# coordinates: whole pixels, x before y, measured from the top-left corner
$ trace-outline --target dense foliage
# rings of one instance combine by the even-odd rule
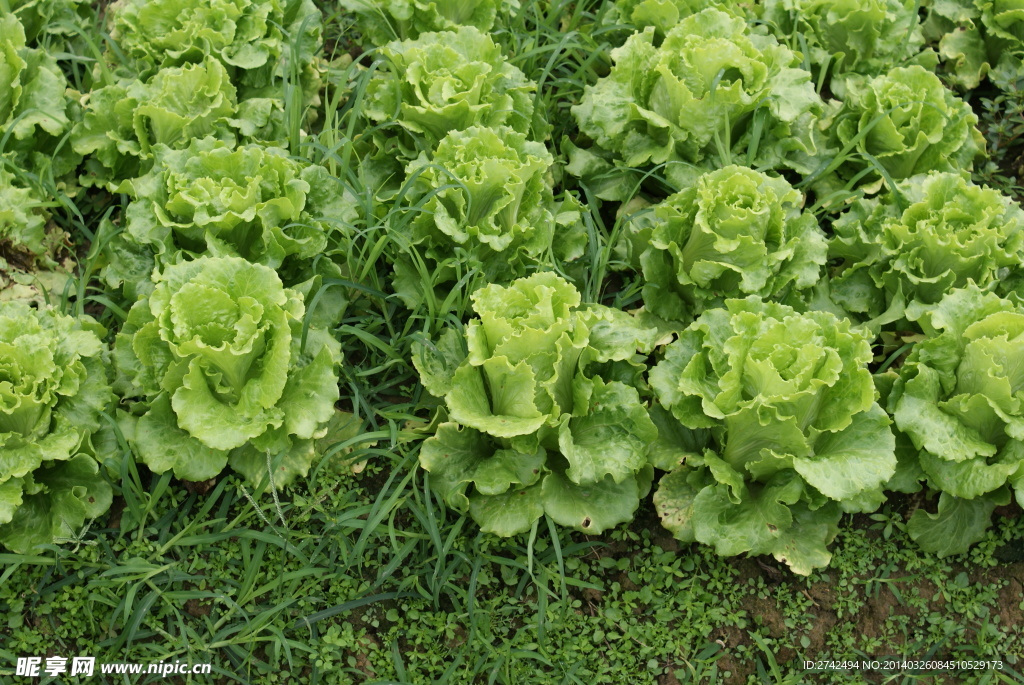
[[[141,470],[191,483],[216,479],[228,465],[273,498],[359,441],[389,440],[392,451],[415,456],[427,490],[488,533],[510,536],[556,525],[595,535],[631,520],[650,492],[666,527],[683,542],[702,542],[724,555],[771,554],[801,575],[826,565],[842,514],[875,512],[892,492],[923,492],[932,497],[907,525],[923,548],[943,554],[962,551],[981,536],[994,509],[1024,492],[1021,355],[1024,290],[1024,213],[1015,197],[1023,128],[992,124],[996,102],[1020,102],[1024,15],[1018,3],[987,0],[753,1],[628,0],[574,4],[558,32],[540,30],[551,4],[504,1],[125,0],[100,7],[74,0],[2,3],[0,27],[0,543],[19,553],[75,534]]]

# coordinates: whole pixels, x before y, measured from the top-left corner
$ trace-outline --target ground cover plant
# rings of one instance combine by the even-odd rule
[[[70,658],[95,657],[95,682],[272,683],[1012,683],[1024,681],[1024,176],[1024,14],[1013,1],[587,0],[452,2],[445,0],[0,1],[0,611],[0,680],[71,683]],[[102,671],[112,664],[174,665],[169,675]],[[829,669],[806,662],[877,660],[885,665]],[[926,671],[912,661],[961,662]]]

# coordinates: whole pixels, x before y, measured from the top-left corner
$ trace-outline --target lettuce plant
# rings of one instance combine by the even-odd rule
[[[88,156],[81,182],[88,185],[106,185],[114,190],[125,180],[142,175],[152,166],[154,145],[161,144],[175,148],[187,148],[192,139],[212,135],[234,141],[235,127],[248,125],[254,127],[267,122],[233,119],[237,112],[236,89],[231,83],[223,65],[217,60],[209,59],[204,63],[160,70],[150,81],[127,80],[95,90],[88,96],[82,121],[75,126],[71,141],[76,152]]]
[[[742,7],[747,4],[754,4],[733,0],[727,1],[717,0],[615,0],[604,16],[604,23],[611,25],[623,25],[636,30],[642,30],[649,26],[655,27],[657,43],[663,40],[666,34],[683,19],[702,10],[712,7],[742,16]]]
[[[321,41],[322,17],[312,0],[122,0],[109,7],[109,22],[112,38],[120,48],[116,66],[126,57],[131,68],[131,75],[145,81],[162,69],[202,63],[209,58],[217,59],[225,68],[241,100],[274,94],[280,90],[292,71],[298,76],[308,101],[315,97],[320,84],[314,54]]]
[[[781,41],[787,41],[791,48],[804,51],[814,73],[820,78],[822,72],[827,72],[831,91],[839,97],[845,97],[849,77],[855,75],[873,76],[884,73],[896,66],[905,66],[912,61],[931,68],[937,64],[937,56],[932,50],[923,50],[924,40],[918,17],[919,0],[765,0],[761,18]],[[853,88],[858,87],[855,78]]]
[[[410,160],[416,158],[420,150],[431,150],[451,131],[465,130],[472,126],[507,126],[520,133],[528,132],[533,114],[533,94],[535,87],[520,70],[507,62],[500,49],[488,35],[473,27],[465,26],[457,30],[423,34],[417,39],[389,43],[379,50],[388,63],[368,83],[364,113],[372,121],[378,123],[395,121],[408,135],[397,139],[390,130],[378,145],[384,149],[395,149],[396,153]]]
[[[1007,90],[1019,79],[1024,63],[1024,9],[1018,0],[947,0],[943,2],[927,0],[922,3],[928,12],[924,25],[926,37],[939,43],[939,50],[948,71],[947,78],[959,87],[970,90],[976,88],[987,76],[1001,89]]]
[[[478,277],[464,289],[470,293],[482,282],[508,282],[541,264],[552,262],[555,255],[565,261],[581,256],[587,238],[578,221],[578,206],[571,201],[557,206],[553,196],[549,174],[553,159],[543,144],[526,140],[526,135],[505,127],[490,128],[473,126],[463,131],[454,131],[441,140],[431,159],[425,153],[407,166],[406,174],[413,182],[405,199],[419,211],[409,220],[396,225],[399,249],[395,264],[395,291],[411,308],[422,302],[428,287],[409,252],[414,249],[431,274],[432,286],[443,300],[442,291],[451,289],[464,268],[478,271]]]
[[[1018,80],[1024,67],[1024,4],[1019,0],[973,0],[980,13],[984,29],[986,51],[993,66],[992,73],[994,82],[1002,89]]]
[[[0,251],[7,255],[17,255],[30,266],[38,262],[45,266],[54,266],[53,252],[61,242],[57,232],[47,229],[49,215],[45,208],[47,204],[34,189],[17,182],[13,174],[8,171],[5,162],[11,161],[11,155],[0,156]],[[6,267],[5,261],[0,258],[0,268]]]
[[[59,142],[71,125],[68,115],[69,103],[66,95],[67,81],[53,57],[45,50],[26,47],[25,31],[16,15],[0,11],[0,151],[15,154],[20,166],[35,170],[51,167],[54,176],[58,178],[72,169],[78,161],[68,147]]]
[[[124,188],[133,198],[125,213],[125,231],[112,245],[113,260],[105,273],[109,283],[148,281],[152,268],[199,256],[238,256],[276,269],[289,287],[308,277],[309,265],[316,256],[341,252],[345,225],[354,218],[354,206],[342,196],[342,187],[325,168],[293,160],[280,148],[251,145],[234,147],[211,137],[192,140],[187,149],[173,150],[159,144],[154,150],[155,161],[150,173],[126,183]]]
[[[487,33],[492,27],[498,10],[502,7],[504,0],[475,0],[471,2],[464,0],[385,0],[381,3],[368,0],[340,0],[341,7],[357,14],[359,29],[366,43],[376,46],[382,46],[394,40],[414,39],[425,33],[456,29],[460,26],[472,26]]]
[[[654,501],[665,526],[679,539],[713,545],[720,555],[771,554],[801,575],[828,564],[830,557],[827,547],[836,534],[840,513],[873,511],[884,499],[881,488],[896,470],[895,443],[888,417],[878,404],[872,378],[866,367],[872,356],[868,335],[829,313],[816,311],[800,314],[788,306],[751,298],[728,300],[723,308],[707,310],[666,349],[664,359],[651,370],[650,381],[661,404],[687,429],[707,433],[706,449],[683,442],[674,453],[663,451],[653,465],[672,471],[661,480]]]
[[[24,303],[0,301],[0,543],[13,551],[25,554],[37,545],[54,543],[55,539],[74,535],[86,520],[102,515],[112,503],[112,488],[100,473],[100,465],[111,455],[104,446],[111,443],[98,438],[103,424],[102,416],[114,398],[105,370],[108,352],[101,340],[106,331],[88,316],[73,318],[51,308],[35,309]]]
[[[841,179],[863,183],[879,179],[877,171],[879,167],[895,182],[929,171],[951,171],[970,170],[975,159],[983,154],[984,141],[976,126],[978,119],[969,105],[945,88],[937,76],[919,65],[899,67],[867,81],[863,85],[849,92],[833,129],[838,145],[849,155],[839,170]]]
[[[744,167],[728,166],[701,176],[695,185],[676,193],[654,207],[649,235],[642,235],[640,242],[648,244],[640,256],[645,282],[643,293],[646,309],[665,319],[688,322],[707,307],[718,306],[726,299],[754,294],[764,298],[778,298],[816,284],[826,259],[826,238],[812,215],[802,212],[803,196],[786,181]]]
[[[421,447],[420,464],[429,474],[430,487],[451,507],[470,514],[485,531],[507,537],[528,530],[545,513],[560,525],[595,534],[630,519],[649,487],[653,472],[647,462],[647,450],[658,434],[634,387],[610,378],[609,364],[632,362],[638,350],[650,351],[657,332],[639,326],[629,314],[598,305],[580,306],[580,293],[554,273],[542,272],[503,287],[491,284],[472,295],[477,316],[466,329],[464,341],[452,330],[435,345],[419,345],[413,357],[427,391],[444,399],[447,418]]]
[[[1001,287],[1006,278],[1024,276],[1024,211],[1008,197],[992,189],[975,185],[956,173],[934,173],[912,177],[898,184],[896,192],[854,202],[833,224],[834,234],[829,245],[829,256],[835,265],[829,286],[832,299],[853,315],[886,323],[908,319],[915,322],[949,291],[973,283],[984,288]]]
[[[28,45],[45,49],[50,54],[75,48],[81,51],[84,43],[78,34],[92,28],[97,20],[90,0],[9,0],[7,5],[23,26]]]
[[[115,344],[115,357],[121,376],[117,385],[124,396],[137,399],[120,423],[135,454],[155,472],[173,471],[177,478],[198,481],[216,477],[227,463],[255,484],[272,468],[273,483],[282,486],[307,473],[315,455],[314,440],[323,434],[339,397],[337,372],[341,348],[329,333],[311,326],[303,337],[304,304],[300,293],[284,287],[273,269],[235,257],[206,257],[166,267],[157,277],[154,292],[133,306]]]
[[[660,47],[655,47],[653,26],[633,35],[623,46],[612,51],[614,65],[609,75],[586,87],[581,102],[571,109],[583,133],[593,140],[596,148],[572,150],[569,171],[588,180],[611,176],[598,188],[601,198],[626,199],[632,185],[622,167],[648,169],[660,164],[671,188],[684,189],[701,170],[719,168],[735,161],[765,169],[793,169],[807,174],[817,166],[818,125],[823,106],[806,71],[799,68],[800,56],[770,37],[750,32],[744,20],[716,9],[708,9],[684,19],[668,33]]]
[[[1024,354],[1024,307],[970,285],[947,294],[922,320],[927,338],[917,344],[901,370],[889,398],[889,408],[899,429],[913,441],[921,471],[929,486],[941,493],[935,515],[918,509],[908,522],[908,532],[924,549],[944,555],[962,552],[982,538],[995,506],[1008,503],[1011,489],[1020,505],[1024,504],[1024,376],[1021,371]]]

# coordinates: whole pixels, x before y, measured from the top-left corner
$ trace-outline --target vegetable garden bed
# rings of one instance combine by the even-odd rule
[[[12,682],[505,683],[1022,682],[1024,675],[1024,187],[1024,8],[993,0],[459,2],[322,0],[0,0],[0,563],[0,675]]]

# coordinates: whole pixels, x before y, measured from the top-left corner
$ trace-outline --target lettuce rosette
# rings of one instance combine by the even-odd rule
[[[121,415],[120,424],[136,456],[155,472],[172,471],[177,478],[193,481],[212,479],[228,464],[254,484],[270,475],[273,485],[282,486],[307,473],[315,457],[315,439],[324,434],[339,396],[337,369],[341,347],[329,332],[312,326],[302,332],[305,313],[302,294],[284,287],[273,269],[235,257],[206,257],[166,267],[157,277],[154,291],[133,306],[115,344],[119,392],[129,400],[129,411]]]
[[[294,286],[312,277],[314,259],[324,254],[325,269],[332,255],[341,262],[349,227],[356,214],[353,200],[345,197],[340,183],[323,167],[293,160],[283,149],[258,145],[233,146],[211,137],[192,140],[186,149],[176,151],[160,144],[154,150],[154,165],[148,174],[124,183],[124,190],[133,198],[125,213],[125,230],[110,241],[107,251],[110,262],[103,275],[111,286],[124,284],[130,293],[146,291],[152,269],[199,256],[236,256],[276,269],[287,287]]]
[[[974,286],[951,291],[921,319],[927,339],[917,343],[900,369],[887,405],[898,429],[910,439],[916,452],[917,471],[933,491],[940,493],[935,514],[917,509],[908,523],[908,532],[924,549],[942,556],[964,552],[983,537],[995,506],[1008,504],[1013,493],[1018,503],[1024,506],[1024,307]]]
[[[897,184],[896,192],[853,202],[845,213],[832,223],[834,234],[829,243],[829,257],[834,265],[828,287],[832,300],[858,319],[872,321],[875,327],[917,321],[948,292],[972,283],[986,289],[1010,287],[1024,276],[1024,211],[1010,198],[993,189],[975,185],[957,173],[935,173],[917,176]]]
[[[924,48],[924,39],[918,15],[920,0],[765,0],[759,17],[779,40],[804,53],[817,82],[826,82],[831,92],[842,99],[851,88],[858,88],[859,77],[881,75],[894,67],[915,63],[930,68],[937,66],[938,58],[934,51]]]
[[[707,310],[666,349],[664,359],[651,370],[650,381],[661,405],[682,425],[675,430],[683,437],[674,449],[661,449],[651,463],[671,472],[662,478],[653,499],[664,524],[679,540],[713,545],[721,556],[771,554],[803,576],[830,563],[828,546],[837,533],[842,512],[873,512],[884,500],[883,487],[896,471],[895,442],[889,418],[876,401],[876,391],[867,365],[872,359],[869,335],[827,312],[797,313],[793,308],[751,297],[726,301],[725,307]]]
[[[1001,90],[1015,90],[1024,66],[1024,4],[1019,0],[949,0],[945,1],[925,0],[922,5],[928,11],[924,26],[926,38],[939,43],[939,52],[945,63],[946,78],[958,87],[969,90],[974,89],[987,77]]]
[[[595,534],[631,519],[653,478],[646,454],[658,433],[635,387],[614,378],[628,377],[638,351],[651,350],[658,332],[639,325],[631,315],[599,305],[581,306],[579,291],[554,273],[542,272],[503,287],[491,284],[471,296],[478,316],[470,322],[463,337],[451,330],[435,342],[414,346],[414,361],[426,390],[445,401],[436,433],[422,444],[419,464],[429,473],[430,486],[451,508],[468,513],[485,531],[506,537],[529,530],[543,514],[563,526]]]
[[[316,101],[320,85],[320,75],[315,54],[321,43],[322,15],[311,0],[121,0],[108,7],[108,21],[112,38],[120,50],[109,59],[116,68],[128,67],[128,76],[146,80],[162,69],[202,63],[209,58],[217,59],[225,68],[242,101],[250,98],[278,97],[286,82],[293,79],[303,92],[305,103]]]
[[[13,155],[0,155],[0,251],[4,256],[0,258],[0,270],[16,267],[54,267],[59,253],[65,245],[67,238],[66,234],[50,222],[50,215],[47,209],[48,203],[37,188],[26,185],[7,170],[9,162],[13,167]]]
[[[603,199],[626,200],[642,175],[630,170],[651,170],[656,166],[674,191],[689,187],[698,174],[737,162],[764,170],[791,169],[806,175],[818,167],[822,137],[818,129],[824,106],[813,86],[810,73],[800,68],[800,56],[773,38],[750,31],[744,19],[712,8],[684,18],[656,48],[654,27],[638,32],[611,53],[614,64],[609,75],[586,87],[581,102],[571,108],[581,132],[595,144],[570,148],[569,171],[589,183]]]
[[[411,161],[418,157],[420,151],[432,151],[449,132],[465,130],[473,126],[507,126],[520,133],[528,133],[532,121],[535,85],[517,68],[510,64],[490,36],[473,27],[465,26],[452,31],[426,33],[415,39],[389,43],[378,50],[386,62],[368,82],[363,112],[374,124],[394,124],[376,132],[377,154]]]
[[[160,144],[177,149],[187,147],[194,138],[213,136],[233,142],[238,132],[256,134],[263,119],[234,119],[239,112],[235,88],[231,83],[223,65],[217,60],[209,59],[203,63],[161,70],[150,81],[126,80],[94,90],[85,101],[83,119],[75,126],[71,140],[75,151],[86,156],[81,182],[86,185],[104,185],[116,191],[122,182],[143,175],[152,166],[155,146]]]
[[[633,236],[634,252],[645,246],[639,257],[644,277],[643,296],[646,309],[664,319],[688,323],[706,308],[720,306],[725,299],[754,295],[773,300],[816,285],[826,260],[826,240],[813,215],[802,211],[804,197],[786,181],[744,167],[728,166],[701,176],[694,185],[675,194],[655,206],[649,227]]]
[[[476,0],[469,2],[462,0],[386,0],[382,1],[364,0],[340,0],[340,6],[357,16],[357,25],[366,43],[375,46],[382,46],[392,41],[414,39],[425,33],[454,30],[461,26],[472,26],[484,32],[490,31],[497,13],[506,0]]]
[[[844,150],[844,160],[837,170],[838,179],[826,179],[822,189],[838,185],[881,185],[883,172],[888,179],[897,182],[915,175],[935,171],[950,172],[971,171],[974,161],[984,154],[984,141],[977,127],[978,119],[969,105],[946,88],[935,74],[918,65],[899,67],[864,82],[848,92],[833,128],[834,144]]]
[[[579,220],[580,205],[570,196],[563,202],[555,202],[549,172],[554,160],[543,144],[527,140],[526,135],[505,127],[471,127],[464,131],[453,131],[440,142],[431,157],[423,154],[405,168],[410,184],[404,200],[417,211],[412,218],[403,215],[392,231],[399,249],[395,257],[395,291],[410,308],[424,302],[427,287],[435,289],[435,299],[442,300],[466,272],[476,272],[464,289],[468,294],[485,283],[504,284],[541,265],[571,261],[581,255],[588,239]],[[427,279],[419,269],[426,268]]]
[[[631,32],[653,27],[656,32],[656,45],[683,19],[711,7],[743,17],[748,5],[755,3],[744,0],[615,0],[604,14],[602,23],[610,27],[614,26],[623,27]],[[613,42],[619,44],[628,38],[628,34]]]
[[[14,156],[17,165],[37,173],[47,168],[57,180],[72,170],[79,160],[71,149],[62,139],[71,126],[69,115],[70,102],[67,96],[67,80],[54,58],[46,50],[27,47],[25,31],[17,16],[0,10],[0,139],[4,140],[0,152]]]
[[[90,0],[8,0],[7,7],[19,20],[23,27],[28,46],[45,49],[49,54],[64,53],[80,54],[86,46],[81,34],[93,27],[96,21],[95,11]]]
[[[100,466],[113,457],[112,442],[101,434],[106,424],[102,416],[114,399],[106,372],[108,351],[101,339],[106,331],[89,316],[69,317],[51,308],[36,309],[23,302],[0,302],[0,543],[16,553],[26,553],[36,546],[76,535],[85,521],[102,515],[112,504],[112,489]]]

